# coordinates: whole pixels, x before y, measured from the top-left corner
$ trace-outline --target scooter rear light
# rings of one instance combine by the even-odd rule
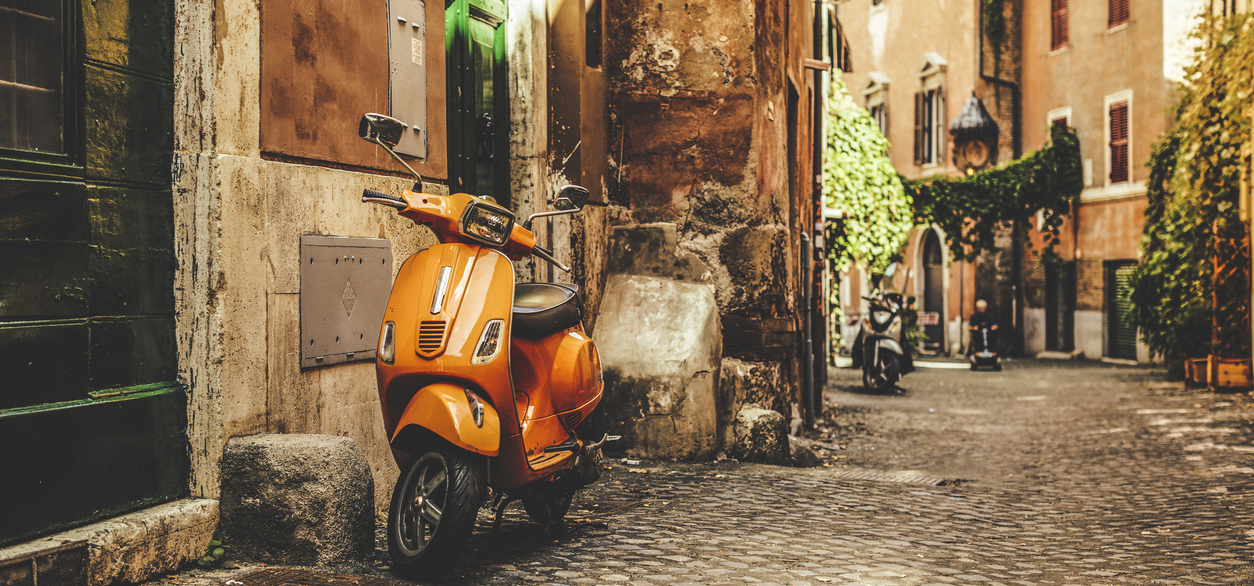
[[[477,345],[471,360],[471,364],[483,364],[494,360],[499,354],[502,344],[504,324],[503,320],[498,319],[489,321],[485,326]]]
[[[381,337],[378,355],[383,362],[390,365],[394,363],[395,354],[394,335],[395,326],[394,322],[389,321],[384,324],[383,332]]]

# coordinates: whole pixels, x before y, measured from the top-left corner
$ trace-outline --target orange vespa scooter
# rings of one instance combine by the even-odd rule
[[[382,323],[376,366],[381,406],[394,457],[401,471],[388,514],[387,539],[395,570],[406,576],[430,576],[447,569],[464,549],[489,486],[498,497],[497,522],[507,502],[520,499],[530,517],[551,529],[566,514],[575,491],[599,479],[603,444],[618,438],[607,435],[594,444],[579,439],[574,428],[592,413],[602,396],[603,382],[597,348],[584,331],[575,286],[541,283],[516,285],[511,261],[534,255],[570,271],[539,245],[529,228],[534,217],[576,213],[587,203],[588,190],[574,185],[562,188],[554,203],[555,210],[536,214],[521,224],[492,198],[461,194],[443,196],[423,193],[420,176],[414,187],[397,197],[366,189],[361,201],[394,207],[399,215],[432,229],[440,243],[412,255],[399,270]],[[363,116],[358,133],[405,163],[393,150],[403,131],[400,121],[374,113]]]

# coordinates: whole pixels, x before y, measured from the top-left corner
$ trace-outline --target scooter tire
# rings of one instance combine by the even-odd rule
[[[543,526],[546,533],[552,533],[560,526],[572,503],[575,490],[571,489],[554,489],[541,495],[522,497],[522,502],[527,513],[530,518]]]
[[[900,378],[900,363],[898,357],[891,353],[882,353],[879,359],[879,375],[873,374],[873,368],[863,368],[863,385],[867,391],[879,393],[889,390]]]
[[[478,510],[484,499],[485,487],[479,468],[465,452],[446,444],[426,446],[401,475],[393,492],[388,518],[387,533],[388,548],[394,571],[407,578],[431,578],[449,569],[462,553],[474,527]]]

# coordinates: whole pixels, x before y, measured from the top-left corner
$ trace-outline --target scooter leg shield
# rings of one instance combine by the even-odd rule
[[[392,438],[393,443],[409,426],[417,426],[429,430],[457,447],[486,456],[497,456],[500,449],[500,424],[499,415],[494,407],[476,396],[472,402],[473,393],[462,386],[448,383],[436,383],[427,386],[418,391],[409,402],[398,422],[395,433]],[[478,424],[475,415],[476,409],[482,410]],[[394,446],[404,451],[404,446]]]

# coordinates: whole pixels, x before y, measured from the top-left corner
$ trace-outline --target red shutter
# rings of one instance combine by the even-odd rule
[[[1109,13],[1108,26],[1112,28],[1129,22],[1130,18],[1129,0],[1108,0]]]
[[[1051,50],[1057,50],[1066,46],[1068,43],[1068,21],[1067,17],[1068,13],[1067,0],[1051,0]]]
[[[1129,165],[1128,116],[1128,107],[1126,102],[1112,105],[1109,112],[1110,138],[1110,182],[1114,184],[1128,181]]]
[[[924,128],[924,95],[921,91],[914,95],[914,105],[915,117],[914,124],[914,165],[920,165],[923,163],[924,141],[925,143]]]

